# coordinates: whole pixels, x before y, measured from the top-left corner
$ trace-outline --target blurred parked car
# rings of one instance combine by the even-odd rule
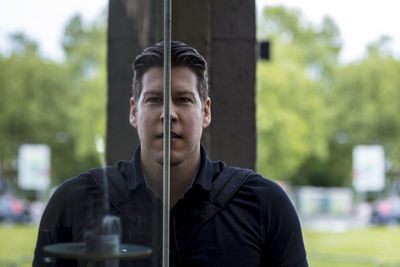
[[[23,223],[27,223],[31,221],[31,217],[29,211],[22,201],[10,194],[7,194],[0,196],[0,222]]]
[[[385,224],[400,223],[400,197],[396,195],[392,195],[387,198],[382,200],[375,203],[372,214],[370,220],[372,224]]]

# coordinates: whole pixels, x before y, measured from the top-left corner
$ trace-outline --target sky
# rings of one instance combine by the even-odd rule
[[[391,47],[396,56],[400,56],[400,17],[398,13],[400,9],[400,1],[396,0],[270,0],[256,0],[257,9],[259,13],[264,5],[283,5],[294,8],[299,8],[307,19],[315,23],[320,23],[324,15],[329,15],[338,25],[342,36],[343,48],[340,57],[343,62],[349,62],[360,58],[364,55],[366,45],[384,35],[392,36],[392,43]],[[99,14],[108,4],[108,0],[0,0],[0,53],[7,53],[10,47],[8,39],[9,34],[15,32],[24,32],[39,43],[42,54],[55,60],[62,60],[61,39],[65,25],[71,16],[79,11],[85,20],[89,21]]]
[[[89,21],[96,17],[108,4],[108,0],[0,0],[0,54],[9,51],[9,34],[16,32],[24,32],[31,38],[37,41],[40,47],[40,51],[47,57],[57,60],[63,60],[63,55],[61,44],[61,40],[64,30],[66,24],[73,15],[79,12],[83,17],[85,21]]]

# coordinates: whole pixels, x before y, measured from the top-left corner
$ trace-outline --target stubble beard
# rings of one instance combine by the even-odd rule
[[[178,160],[170,161],[170,167],[175,167],[181,164],[181,163],[185,161],[185,159],[180,159]],[[163,166],[164,162],[163,163],[163,158],[160,158],[156,159],[156,162],[162,166]]]
[[[178,158],[175,159],[171,159],[170,157],[170,167],[175,167],[181,164],[189,158],[195,152],[196,148],[196,146],[194,146],[190,152],[186,153]],[[163,166],[164,162],[163,161],[163,156],[165,155],[163,155],[160,157],[155,158],[155,161],[162,166]]]

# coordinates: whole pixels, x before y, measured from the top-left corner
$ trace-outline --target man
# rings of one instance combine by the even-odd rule
[[[308,266],[299,221],[290,200],[278,185],[249,170],[229,167],[222,161],[211,162],[200,142],[202,131],[211,123],[211,101],[208,95],[207,64],[203,57],[193,48],[179,42],[171,42],[171,115],[170,183],[171,193],[170,266]],[[121,262],[121,266],[159,266],[161,261],[161,216],[163,145],[163,43],[157,43],[143,51],[134,61],[133,95],[130,101],[130,124],[138,130],[140,143],[131,162],[121,161],[109,170],[113,171],[108,178],[118,186],[110,186],[110,191],[117,187],[127,198],[121,201],[117,195],[110,193],[110,213],[121,218],[122,228],[122,243],[134,243],[150,247],[154,253],[148,258]],[[42,250],[43,245],[62,242],[82,242],[84,233],[91,221],[85,214],[93,214],[89,205],[92,196],[100,195],[101,187],[96,184],[91,171],[79,175],[60,186],[51,198],[42,219],[35,253],[34,266],[40,266],[45,261],[51,261]],[[77,263],[57,260],[58,265],[70,266]]]

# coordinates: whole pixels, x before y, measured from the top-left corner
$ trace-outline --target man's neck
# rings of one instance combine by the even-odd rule
[[[193,155],[193,158],[188,159],[181,163],[175,166],[171,166],[170,171],[170,206],[173,207],[179,200],[190,186],[198,172],[200,165],[200,161],[201,157],[199,152],[197,155]],[[163,166],[158,163],[154,162],[146,162],[142,161],[142,167],[143,173],[146,178],[148,184],[158,198],[162,199],[163,189]]]

